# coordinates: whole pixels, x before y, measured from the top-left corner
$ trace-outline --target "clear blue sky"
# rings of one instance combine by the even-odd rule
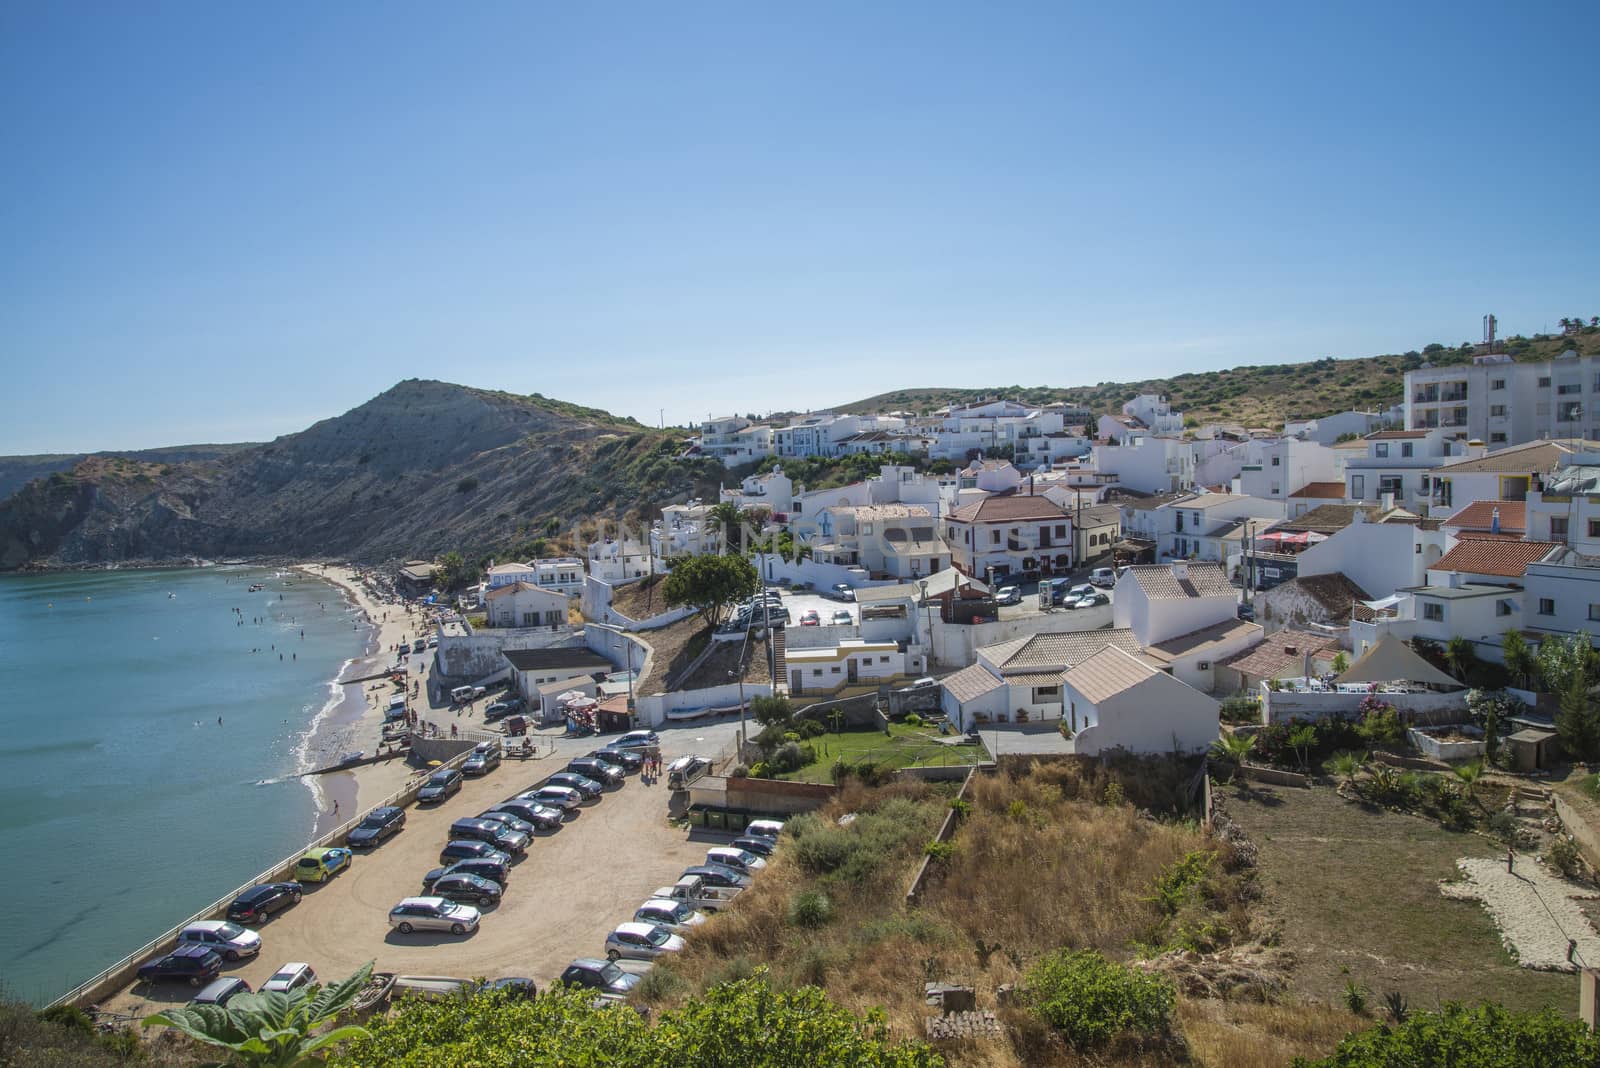
[[[1600,172],[1600,86],[1589,69],[1600,5],[1355,4],[767,4],[9,3],[0,10],[0,355],[9,389],[0,454],[270,438],[349,409],[407,376],[558,396],[650,420],[839,403],[902,385],[1069,385],[1261,362],[1369,354],[1476,337],[1482,313],[1497,312],[1505,333],[1539,331],[1566,314],[1600,315],[1600,261],[1593,236]]]

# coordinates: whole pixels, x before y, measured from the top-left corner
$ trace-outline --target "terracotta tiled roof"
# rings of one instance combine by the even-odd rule
[[[1336,642],[1299,631],[1283,630],[1269,636],[1260,644],[1251,649],[1228,658],[1221,663],[1248,676],[1256,678],[1275,678],[1288,669],[1301,669],[1304,655],[1310,653],[1315,661],[1331,662],[1340,650]]]
[[[1480,457],[1457,460],[1442,465],[1434,470],[1446,474],[1487,473],[1529,473],[1546,471],[1564,462],[1575,453],[1600,450],[1600,444],[1574,438],[1574,440],[1540,440],[1509,447],[1488,453]]]
[[[1341,500],[1345,497],[1345,483],[1337,481],[1309,482],[1290,497]]]
[[[1114,646],[1130,653],[1138,652],[1139,646],[1130,629],[1099,629],[1086,631],[1038,634],[983,650],[1007,675],[1044,670],[1063,670],[1097,653],[1106,646]]]
[[[1302,576],[1279,585],[1262,595],[1268,598],[1282,590],[1302,592],[1320,604],[1327,611],[1329,619],[1342,620],[1349,616],[1353,605],[1357,602],[1372,599],[1368,593],[1340,572]]]
[[[1499,539],[1466,537],[1428,569],[1432,571],[1452,571],[1471,574],[1480,574],[1511,578],[1522,578],[1528,564],[1540,561],[1554,550],[1565,548],[1559,543],[1535,541],[1511,541]]]
[[[1259,641],[1264,630],[1256,623],[1229,619],[1192,632],[1149,645],[1144,651],[1146,655],[1159,661],[1169,663],[1181,657],[1202,653],[1234,640],[1254,638]]]
[[[1368,522],[1378,522],[1382,513],[1377,505],[1325,504],[1309,510],[1295,518],[1276,525],[1271,530],[1286,532],[1313,532],[1332,535],[1350,525],[1358,511],[1362,512]]]
[[[1142,565],[1130,567],[1129,571],[1145,595],[1152,600],[1165,599],[1183,599],[1216,596],[1236,596],[1236,591],[1227,580],[1221,565],[1213,563],[1187,563],[1187,577],[1181,579],[1175,576],[1173,565]]]
[[[1444,520],[1444,527],[1487,532],[1491,530],[1494,510],[1499,510],[1499,531],[1507,533],[1526,531],[1526,501],[1494,501],[1474,501]]]
[[[1135,657],[1117,647],[1108,647],[1064,673],[1063,682],[1091,704],[1098,704],[1115,695],[1131,689],[1159,674],[1157,670]]]
[[[990,496],[952,511],[949,515],[950,520],[963,523],[982,522],[1012,522],[1046,520],[1053,521],[1068,518],[1070,513],[1043,495],[1019,495]]]
[[[495,599],[522,591],[539,591],[565,600],[565,595],[557,591],[553,591],[529,581],[520,580],[513,583],[504,584],[488,591],[485,595],[485,599]]]
[[[980,664],[974,664],[942,680],[943,687],[961,704],[977,699],[1005,684]]]
[[[1365,440],[1406,439],[1413,439],[1427,437],[1428,430],[1392,430],[1375,432],[1367,435]]]

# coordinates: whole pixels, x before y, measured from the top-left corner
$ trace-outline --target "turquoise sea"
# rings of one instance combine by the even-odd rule
[[[220,566],[193,569],[86,572],[0,578],[0,853],[6,867],[0,899],[0,981],[9,995],[41,1003],[73,987],[311,839],[318,803],[302,771],[311,729],[342,695],[332,683],[347,662],[366,653],[372,633],[337,587],[297,573],[260,568]]]

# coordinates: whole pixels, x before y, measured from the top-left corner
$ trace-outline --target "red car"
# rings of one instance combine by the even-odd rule
[[[801,616],[800,621],[801,626],[820,626],[820,617],[817,609],[806,610]]]

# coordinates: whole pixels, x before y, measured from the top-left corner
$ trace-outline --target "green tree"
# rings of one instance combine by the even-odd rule
[[[1062,949],[1041,959],[1028,972],[1025,979],[1026,998],[1035,1015],[1062,1033],[1068,1043],[1081,1049],[1102,1046],[1122,1034],[1159,1038],[1167,1033],[1176,992],[1165,976],[1134,970],[1110,961],[1094,950],[1073,951]]]
[[[752,698],[749,708],[751,716],[765,728],[775,725],[786,726],[793,720],[793,709],[787,698],[775,695],[770,696],[765,695]]]
[[[1451,637],[1446,645],[1445,658],[1451,672],[1459,680],[1464,680],[1467,673],[1476,662],[1475,650],[1471,641],[1463,636],[1457,635]]]
[[[1470,1008],[1447,1003],[1440,1012],[1410,1012],[1403,1022],[1381,1025],[1345,1037],[1331,1056],[1313,1061],[1296,1059],[1295,1068],[1414,1068],[1437,1065],[1465,1068],[1591,1068],[1600,1061],[1600,1040],[1581,1023],[1547,1007],[1537,1012],[1513,1012],[1493,1003]]]
[[[230,1051],[229,1064],[263,1068],[283,1068],[324,1063],[318,1052],[334,1044],[367,1036],[366,1028],[351,1025],[320,1031],[348,1008],[370,978],[373,965],[369,962],[349,978],[326,986],[314,985],[287,992],[272,991],[242,994],[230,999],[225,1006],[208,1005],[173,1007],[145,1018],[144,1026],[159,1025],[173,1028],[200,1042]]]
[[[1556,730],[1563,746],[1570,755],[1579,760],[1592,761],[1600,757],[1600,710],[1589,694],[1586,681],[1582,675],[1573,675],[1566,690],[1562,692],[1555,722]]]
[[[738,506],[729,501],[723,501],[712,507],[709,516],[709,522],[718,530],[721,554],[740,552],[740,534],[744,517]]]
[[[1475,788],[1485,769],[1483,761],[1480,759],[1453,766],[1452,771],[1457,780],[1461,783],[1467,797],[1471,798],[1475,797]]]
[[[1224,733],[1211,744],[1209,755],[1214,759],[1234,765],[1234,769],[1229,778],[1230,783],[1237,774],[1238,766],[1243,764],[1254,750],[1257,739],[1253,736],[1245,736],[1234,733]]]
[[[692,606],[707,624],[713,626],[720,620],[727,605],[752,595],[760,588],[759,577],[751,562],[742,556],[697,555],[676,557],[669,561],[671,571],[663,584],[663,597],[671,607]]]
[[[1581,631],[1564,639],[1554,636],[1544,638],[1540,644],[1536,659],[1538,675],[1546,692],[1565,695],[1572,687],[1575,680],[1581,680],[1585,686],[1593,685],[1600,670],[1600,664],[1587,632]]]
[[[1299,765],[1303,770],[1309,768],[1309,758],[1310,750],[1317,745],[1317,734],[1314,724],[1304,724],[1290,730],[1287,740],[1289,747],[1295,751],[1299,761]]]
[[[1349,668],[1350,662],[1347,654],[1342,650],[1334,656],[1331,666],[1334,674],[1342,674]]]
[[[1349,751],[1341,751],[1336,753],[1325,762],[1323,766],[1328,773],[1343,778],[1347,784],[1352,783],[1366,763],[1366,756]]]
[[[1520,687],[1528,689],[1536,666],[1535,656],[1522,634],[1514,629],[1508,629],[1502,636],[1502,654],[1505,667]]]
[[[437,559],[435,566],[435,576],[438,587],[446,591],[456,591],[478,578],[478,569],[467,561],[460,552],[454,550],[445,553]]]

